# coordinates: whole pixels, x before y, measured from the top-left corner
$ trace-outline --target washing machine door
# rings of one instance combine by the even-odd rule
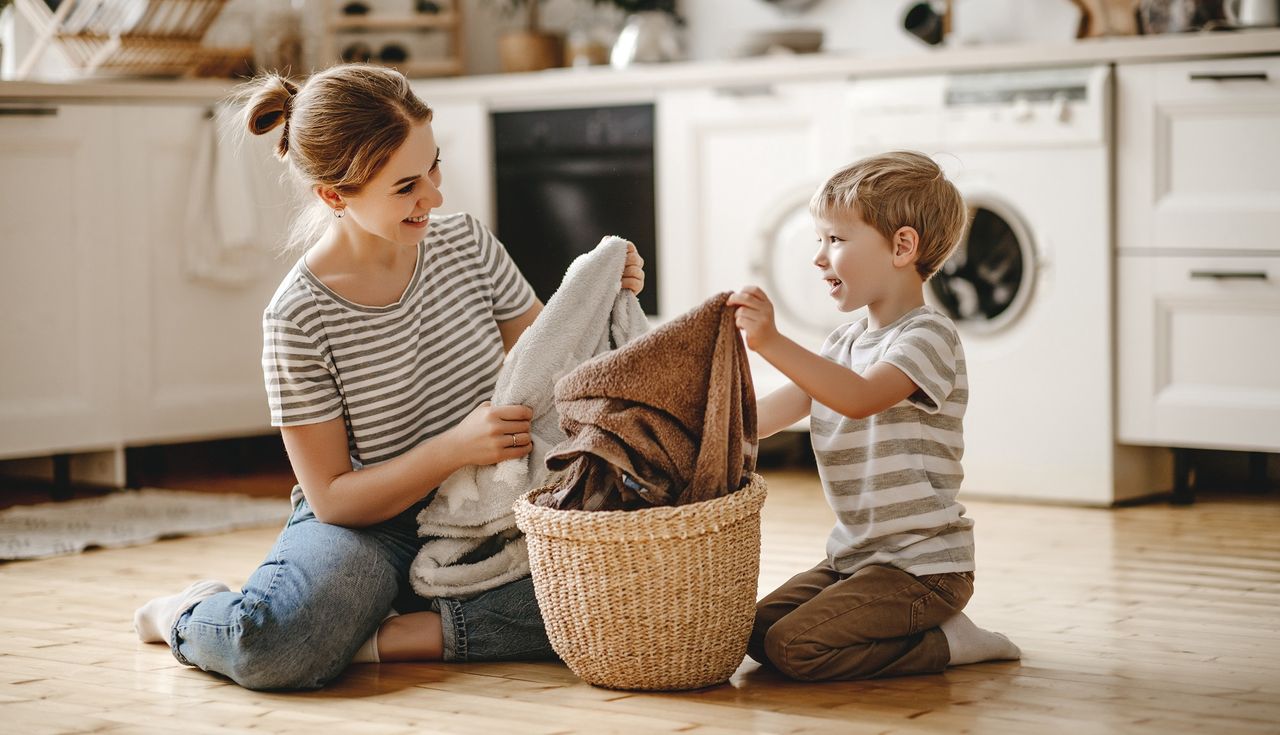
[[[821,272],[812,262],[818,247],[816,233],[808,205],[817,184],[797,189],[779,198],[779,206],[763,218],[757,251],[752,261],[752,270],[773,302],[780,329],[790,336],[815,350],[834,329],[857,318],[861,313],[842,313],[837,310],[821,279]]]
[[[1041,266],[1025,220],[1008,201],[997,195],[980,191],[965,191],[964,196],[969,209],[969,224],[956,251],[928,283],[926,291],[931,303],[949,315],[961,330],[977,333],[998,332],[1016,323],[1031,301],[1036,273]]]

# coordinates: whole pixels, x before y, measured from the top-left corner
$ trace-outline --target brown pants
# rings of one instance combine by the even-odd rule
[[[771,664],[788,677],[807,681],[861,679],[943,671],[950,661],[950,650],[939,624],[962,610],[974,591],[972,572],[916,576],[888,566],[868,566],[848,576],[836,571],[825,562],[797,575],[757,603],[755,622],[748,648],[749,656],[763,664]]]

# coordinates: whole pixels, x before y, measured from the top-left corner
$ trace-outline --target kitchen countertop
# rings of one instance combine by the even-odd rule
[[[546,102],[548,95],[561,98],[588,95],[594,100],[648,96],[672,87],[756,84],[849,76],[878,76],[1077,65],[1095,63],[1125,63],[1280,53],[1280,28],[1248,31],[1088,39],[1072,43],[968,47],[952,49],[925,49],[916,54],[891,56],[863,56],[848,54],[823,54],[645,65],[621,72],[605,67],[548,70],[529,74],[506,74],[415,80],[415,89],[433,103],[478,100],[504,105]],[[211,103],[231,92],[235,84],[226,80],[176,80],[91,80],[64,82],[0,81],[0,102],[46,100],[106,103],[128,102],[178,102]]]

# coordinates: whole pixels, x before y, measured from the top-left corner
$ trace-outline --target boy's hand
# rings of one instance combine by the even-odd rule
[[[776,326],[773,306],[769,298],[760,287],[749,285],[731,295],[727,301],[728,305],[737,307],[735,317],[736,326],[743,331],[746,343],[749,348],[758,352],[766,348],[780,336]]]
[[[638,296],[643,289],[645,281],[645,274],[643,270],[644,262],[633,243],[628,242],[626,259],[621,280],[621,288],[629,290]]]

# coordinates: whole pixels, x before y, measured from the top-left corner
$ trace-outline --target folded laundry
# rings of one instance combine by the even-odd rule
[[[562,509],[599,510],[627,510],[663,505],[681,505],[720,497],[738,490],[754,471],[757,446],[756,405],[745,347],[736,328],[732,309],[725,304],[729,294],[723,293],[620,349],[590,359],[556,383],[555,398],[562,426],[570,437],[547,453],[547,467],[563,474],[555,491],[537,496],[537,504]]]

